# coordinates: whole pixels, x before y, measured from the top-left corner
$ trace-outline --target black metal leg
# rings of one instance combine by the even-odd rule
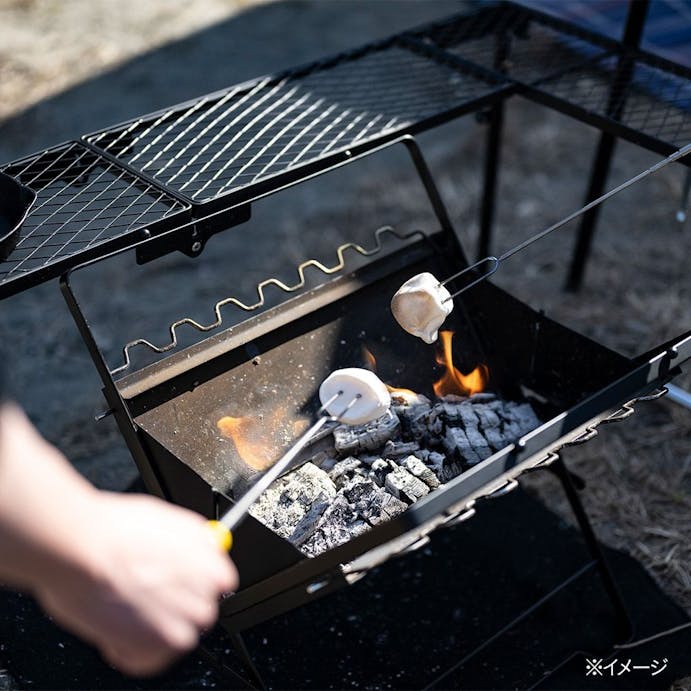
[[[596,206],[583,215],[580,225],[565,287],[567,291],[576,292],[581,288],[586,263],[588,258],[599,213],[601,206]],[[616,138],[612,134],[603,133],[600,138],[591,174],[590,182],[584,205],[589,203],[604,193],[616,142]]]
[[[559,479],[575,516],[587,546],[596,563],[605,588],[616,613],[620,629],[618,633],[622,640],[629,640],[633,631],[631,619],[625,604],[622,598],[614,576],[607,562],[603,551],[597,539],[587,514],[576,489],[570,473],[561,457],[550,466]]]
[[[197,652],[202,657],[212,666],[213,666],[222,678],[222,682],[225,688],[240,689],[253,689],[258,688],[256,681],[252,683],[242,676],[234,669],[228,666],[222,658],[215,652],[210,649],[203,643],[199,647]]]
[[[255,688],[264,690],[266,687],[260,674],[250,654],[240,633],[231,633],[230,638],[234,648],[241,660],[255,687]]]
[[[583,215],[565,287],[566,291],[575,292],[580,289],[596,225],[600,206]],[[588,192],[584,204],[587,204],[603,194],[614,150],[616,139],[612,134],[603,133],[600,138],[592,170]],[[634,64],[630,56],[623,56],[618,62],[616,72],[611,84],[607,110],[608,117],[619,121],[625,108],[627,88],[633,76]],[[642,36],[650,0],[630,0],[622,42],[627,48],[638,48]]]
[[[478,260],[488,256],[491,252],[492,231],[495,208],[496,189],[498,180],[499,161],[504,112],[504,102],[501,101],[488,112],[488,126],[485,158],[483,192],[480,219],[480,231],[477,252]]]

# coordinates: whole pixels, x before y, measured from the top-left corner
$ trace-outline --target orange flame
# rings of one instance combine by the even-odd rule
[[[411,397],[415,398],[419,395],[410,389],[399,387],[395,387],[385,383],[386,388],[393,397],[397,395],[402,398]],[[362,356],[366,367],[376,373],[377,360],[373,353],[364,345],[362,347]]]
[[[466,376],[453,365],[452,345],[453,331],[441,331],[440,335],[442,343],[443,351],[436,356],[436,362],[447,369],[439,380],[433,384],[433,389],[436,396],[441,397],[448,394],[469,395],[483,391],[489,377],[489,371],[485,364],[480,364]]]
[[[241,459],[249,466],[255,470],[261,471],[273,464],[275,451],[263,440],[266,424],[251,417],[239,417],[225,416],[218,420],[217,426],[222,435],[232,441]]]
[[[396,387],[385,384],[386,387],[390,394],[394,397],[398,396],[404,399],[408,396],[415,398],[418,394],[410,389],[400,387]]]
[[[364,362],[366,367],[372,371],[376,371],[376,359],[373,354],[366,346],[362,345],[362,354]]]

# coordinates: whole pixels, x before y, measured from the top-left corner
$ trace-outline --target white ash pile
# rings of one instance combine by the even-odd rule
[[[468,397],[448,395],[434,402],[421,395],[407,394],[392,394],[393,405],[385,415],[371,423],[358,426],[341,425],[333,430],[333,448],[284,476],[272,486],[249,511],[253,516],[291,542],[308,556],[314,556],[346,542],[370,528],[399,514],[409,505],[509,444],[540,424],[529,403],[506,402],[487,392]]]

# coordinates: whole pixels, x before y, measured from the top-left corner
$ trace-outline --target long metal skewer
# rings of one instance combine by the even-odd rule
[[[361,397],[360,393],[356,394],[353,398],[338,415],[323,415],[327,407],[337,400],[344,392],[340,391],[335,394],[320,407],[317,414],[320,416],[310,428],[302,434],[287,452],[250,487],[236,503],[214,524],[222,526],[219,530],[225,530],[228,539],[232,539],[230,534],[246,516],[249,509],[278,477],[288,468],[298,455],[309,443],[324,425],[330,422],[336,422],[351,409]]]
[[[456,297],[480,282],[488,278],[497,271],[502,262],[558,229],[627,188],[661,169],[671,163],[678,160],[691,153],[691,142],[647,169],[614,188],[545,229],[512,248],[498,257],[489,256],[482,259],[441,281],[439,285],[442,286],[474,270],[486,262],[491,265],[485,273],[476,278],[470,283],[443,300],[444,303]]]

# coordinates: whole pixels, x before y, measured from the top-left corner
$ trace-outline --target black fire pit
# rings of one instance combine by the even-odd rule
[[[402,332],[389,316],[388,301],[403,281],[424,270],[444,278],[469,264],[412,134],[478,110],[490,118],[481,247],[488,247],[502,102],[515,93],[666,155],[689,140],[684,96],[691,83],[691,71],[511,3],[498,3],[280,74],[265,77],[121,124],[6,165],[11,185],[32,188],[37,198],[26,217],[13,212],[12,231],[23,235],[0,269],[0,298],[63,273],[132,249],[142,264],[177,250],[200,259],[210,235],[244,224],[260,198],[340,166],[351,165],[387,146],[405,144],[435,214],[435,222],[411,234],[384,225],[390,219],[373,217],[371,244],[334,247],[334,261],[325,267],[309,260],[300,266],[293,286],[269,278],[258,286],[258,301],[248,305],[231,296],[218,296],[215,322],[203,325],[183,316],[170,327],[171,342],[157,346],[140,339],[124,346],[124,361],[108,366],[66,273],[60,287],[104,383],[105,396],[150,492],[216,519],[247,487],[257,472],[219,431],[218,421],[225,416],[264,419],[260,441],[277,457],[316,412],[318,384],[336,367],[363,365],[363,347],[374,353],[382,380],[427,395],[438,371],[429,347]],[[550,467],[561,480],[625,634],[627,616],[559,451],[565,446],[589,441],[600,424],[628,418],[637,399],[656,397],[691,353],[689,332],[634,360],[628,359],[538,313],[486,280],[458,298],[447,326],[455,331],[454,359],[463,372],[482,364],[489,370],[488,390],[507,401],[530,403],[541,423],[418,499],[395,517],[311,558],[251,515],[237,531],[233,555],[242,576],[240,591],[222,602],[221,620],[253,673],[238,631],[360,580],[375,566],[424,546],[432,532],[472,518],[481,501],[509,493],[524,472]],[[655,73],[676,86],[662,105],[641,82],[640,75]],[[201,339],[186,348],[178,347],[177,329],[184,324],[196,328]],[[220,311],[236,305],[248,318],[228,328]],[[131,356],[140,347],[153,352],[154,363],[137,369]],[[270,285],[284,290],[284,301],[268,308],[263,290]],[[606,107],[615,96],[622,108]]]
[[[401,331],[388,310],[390,298],[403,281],[422,270],[446,277],[468,264],[415,141],[404,139],[436,216],[437,227],[401,235],[388,226],[375,230],[370,247],[340,248],[333,264],[307,278],[303,266],[297,286],[284,286],[286,298],[280,305],[265,309],[263,300],[241,307],[251,315],[239,324],[224,329],[222,317],[213,325],[191,324],[206,336],[193,345],[175,350],[177,328],[192,321],[183,317],[171,327],[172,341],[159,347],[142,340],[126,344],[123,362],[109,371],[66,275],[62,281],[63,292],[104,381],[104,392],[150,491],[214,519],[244,491],[258,471],[247,464],[216,426],[225,414],[267,420],[263,441],[277,456],[318,408],[317,388],[334,368],[363,365],[363,345],[375,355],[381,379],[426,394],[439,373],[429,346]],[[455,332],[455,360],[464,372],[483,362],[489,370],[488,390],[509,401],[529,401],[543,423],[410,505],[403,513],[332,549],[311,558],[250,515],[237,531],[232,555],[241,573],[241,589],[221,604],[221,622],[243,650],[237,632],[356,581],[377,565],[424,546],[433,531],[473,517],[480,499],[495,498],[513,490],[521,473],[554,464],[598,563],[623,628],[627,619],[569,476],[557,454],[563,446],[585,442],[597,433],[596,425],[629,417],[636,398],[662,395],[661,385],[678,372],[677,365],[691,354],[691,334],[636,360],[628,359],[538,313],[486,280],[462,295],[446,325]],[[159,352],[157,361],[133,372],[131,353],[138,348]],[[227,306],[232,300],[224,297],[219,303]]]

